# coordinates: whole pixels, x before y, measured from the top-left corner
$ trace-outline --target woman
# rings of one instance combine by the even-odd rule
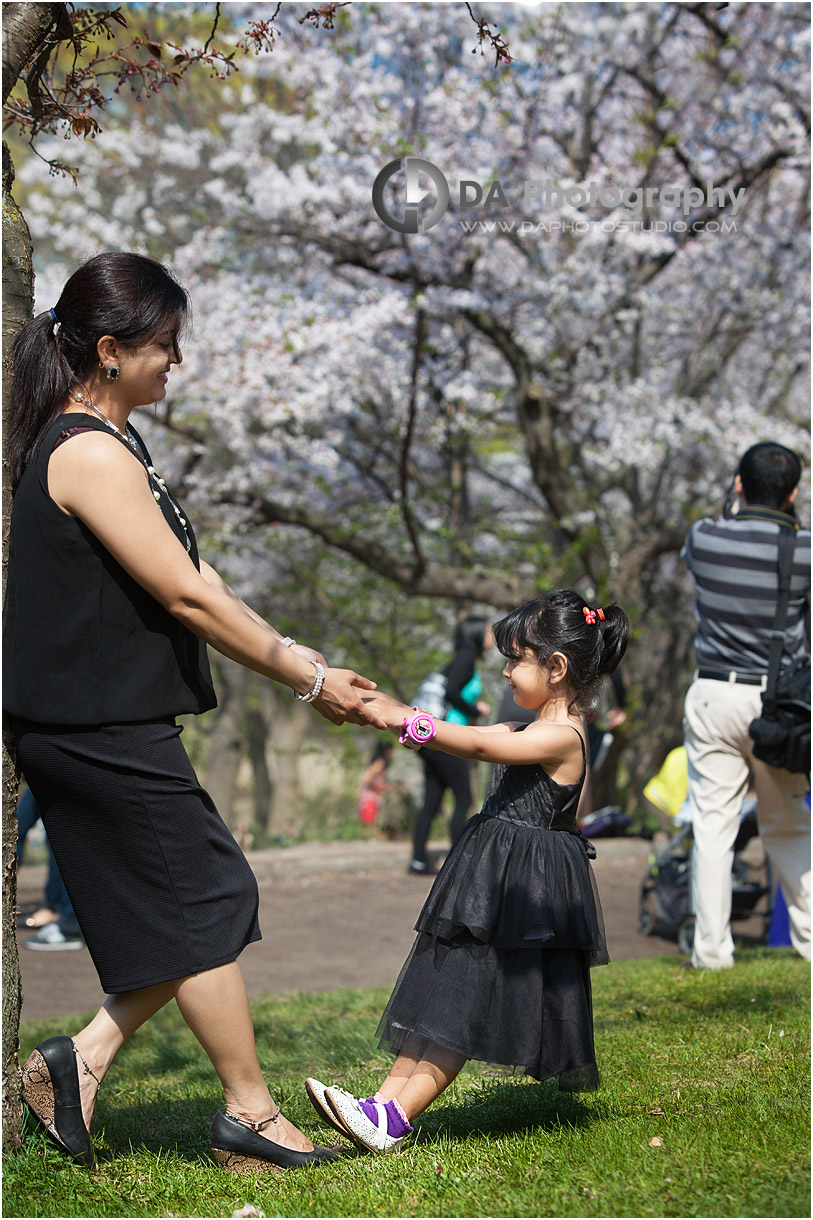
[[[429,875],[434,871],[428,862],[426,845],[431,824],[439,809],[445,791],[450,788],[454,797],[454,808],[451,821],[450,839],[453,846],[462,832],[472,801],[470,765],[467,760],[424,749],[420,751],[424,767],[425,789],[423,806],[417,816],[413,834],[413,857],[407,872],[418,875]],[[455,651],[452,660],[443,672],[446,678],[445,700],[450,707],[444,719],[452,723],[471,725],[488,712],[490,706],[479,699],[482,689],[482,682],[476,664],[493,645],[493,634],[488,620],[478,616],[468,616],[457,625],[454,644]]]
[[[176,715],[204,712],[215,704],[205,644],[291,689],[332,722],[379,723],[362,705],[360,694],[375,684],[351,671],[329,668],[321,654],[282,637],[240,600],[198,553],[192,526],[154,468],[144,444],[127,420],[135,407],[165,398],[168,375],[182,360],[179,342],[188,308],[186,293],[159,262],[121,251],[93,257],[71,276],[54,308],[26,323],[14,346],[8,446],[15,497],[12,515],[4,640],[4,699],[21,767],[35,798],[107,999],[90,1023],[71,1037],[48,1038],[23,1068],[24,1091],[31,1108],[65,1150],[90,1167],[94,1161],[89,1135],[97,1090],[122,1044],[172,998],[211,1060],[224,1087],[226,1107],[214,1117],[210,1137],[216,1160],[234,1169],[304,1166],[337,1154],[313,1144],[278,1111],[259,1067],[246,991],[236,959],[246,944],[259,938],[257,886],[250,867],[194,775],[182,745]]]

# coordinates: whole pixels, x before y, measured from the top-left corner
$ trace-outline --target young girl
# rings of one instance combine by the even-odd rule
[[[468,1058],[520,1067],[537,1081],[557,1077],[561,1089],[584,1092],[599,1087],[594,1051],[589,966],[608,962],[600,905],[589,861],[596,853],[577,831],[575,816],[586,768],[582,715],[589,710],[603,675],[614,671],[626,648],[630,625],[620,607],[592,608],[572,590],[557,590],[516,609],[495,625],[494,633],[517,706],[537,710],[534,721],[478,727],[441,722],[378,692],[372,702],[391,728],[401,728],[401,743],[495,764],[482,812],[470,820],[442,867],[417,922],[418,935],[378,1026],[379,1041],[398,1055],[392,1069],[373,1097],[360,1100],[344,1090],[309,1078],[305,1085],[319,1116],[372,1152],[390,1152],[412,1131],[411,1123],[452,1082]]]

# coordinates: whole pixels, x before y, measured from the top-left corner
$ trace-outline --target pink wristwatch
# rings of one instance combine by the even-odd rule
[[[433,739],[436,734],[435,719],[429,714],[414,706],[411,715],[404,717],[403,726],[399,736],[399,743],[404,745],[412,743],[418,746],[424,745]]]

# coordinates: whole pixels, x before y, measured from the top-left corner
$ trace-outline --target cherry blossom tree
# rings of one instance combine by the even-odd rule
[[[641,778],[674,737],[691,654],[692,610],[677,556],[690,519],[719,508],[739,451],[766,434],[797,447],[805,443],[808,394],[808,19],[797,5],[620,5],[495,7],[512,52],[510,71],[470,57],[472,39],[454,6],[370,6],[337,27],[330,50],[311,49],[300,29],[228,85],[215,118],[190,129],[143,114],[81,153],[81,192],[56,181],[47,196],[30,191],[26,205],[42,256],[43,307],[72,259],[108,244],[142,248],[169,258],[192,290],[197,317],[185,375],[161,415],[173,474],[253,593],[273,587],[280,557],[306,531],[331,547],[333,573],[364,567],[411,597],[503,609],[553,584],[577,584],[591,598],[617,597],[631,613],[638,635],[627,665],[634,695],[632,768]],[[371,206],[371,186],[385,165],[397,156],[423,157],[441,170],[450,184],[450,207],[431,229],[409,235],[389,228]],[[396,176],[385,191],[393,215],[404,210],[403,183]]]

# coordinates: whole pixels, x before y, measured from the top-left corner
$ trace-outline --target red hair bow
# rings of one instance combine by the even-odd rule
[[[596,624],[597,618],[604,621],[605,615],[602,608],[597,608],[595,611],[584,605],[583,610],[587,623],[591,625]]]

